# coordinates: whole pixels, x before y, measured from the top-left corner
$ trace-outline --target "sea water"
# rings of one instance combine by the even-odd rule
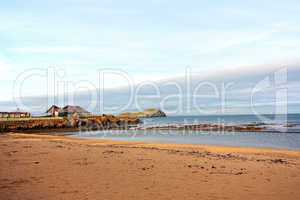
[[[98,139],[106,139],[122,141],[137,141],[153,143],[165,143],[188,144],[218,145],[225,146],[254,147],[300,150],[300,114],[290,114],[288,115],[266,115],[262,117],[253,115],[235,115],[213,116],[172,116],[160,118],[152,118],[142,119],[142,123],[139,128],[142,130],[113,130],[82,132],[74,133],[75,137]],[[204,124],[206,123],[212,124],[235,125],[241,125],[252,124],[261,125],[269,128],[267,132],[239,132],[203,131],[191,130],[187,131],[181,130],[155,130],[141,129],[144,127],[157,127],[172,126],[188,124]]]

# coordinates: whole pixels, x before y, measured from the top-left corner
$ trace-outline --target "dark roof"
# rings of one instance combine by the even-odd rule
[[[79,106],[74,106],[68,105],[62,108],[62,112],[67,113],[82,113],[89,114],[89,112],[84,109],[83,108]]]
[[[53,105],[45,112],[47,113],[51,111],[49,110],[55,109],[59,109],[61,108],[55,105]]]

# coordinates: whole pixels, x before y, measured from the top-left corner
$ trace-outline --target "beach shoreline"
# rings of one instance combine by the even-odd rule
[[[129,142],[93,139],[86,139],[64,136],[55,136],[48,134],[30,134],[14,133],[0,135],[0,146],[1,152],[0,161],[0,199],[53,199],[153,199],[233,199],[250,198],[261,199],[296,199],[300,198],[300,151],[259,148],[232,147],[201,145],[148,143],[138,142]]]

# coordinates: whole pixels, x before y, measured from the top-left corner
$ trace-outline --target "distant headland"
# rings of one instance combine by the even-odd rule
[[[152,109],[147,109],[141,112],[128,112],[120,114],[120,116],[124,117],[128,117],[143,118],[147,118],[160,117],[164,117],[168,116],[162,111],[158,109],[150,108]]]

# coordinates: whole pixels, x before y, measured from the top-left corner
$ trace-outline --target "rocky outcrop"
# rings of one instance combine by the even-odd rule
[[[141,112],[132,112],[122,113],[120,116],[122,117],[141,118],[145,118],[162,117],[166,117],[166,114],[162,111],[158,109],[148,109]]]
[[[211,132],[209,131],[216,132],[260,132],[267,131],[266,127],[257,125],[250,125],[252,124],[244,125],[233,125],[213,124],[186,124],[188,125],[183,124],[183,125],[178,124],[176,125],[164,125],[160,126],[144,127],[137,127],[137,130],[169,130],[167,131],[174,130],[178,130],[183,131],[181,130],[190,131],[200,131]]]
[[[119,129],[127,129],[140,123],[140,120],[137,118],[118,117],[111,115],[103,115],[101,116],[97,116],[89,117],[84,119],[80,119],[78,122],[78,128],[79,126],[81,130],[100,130]]]

